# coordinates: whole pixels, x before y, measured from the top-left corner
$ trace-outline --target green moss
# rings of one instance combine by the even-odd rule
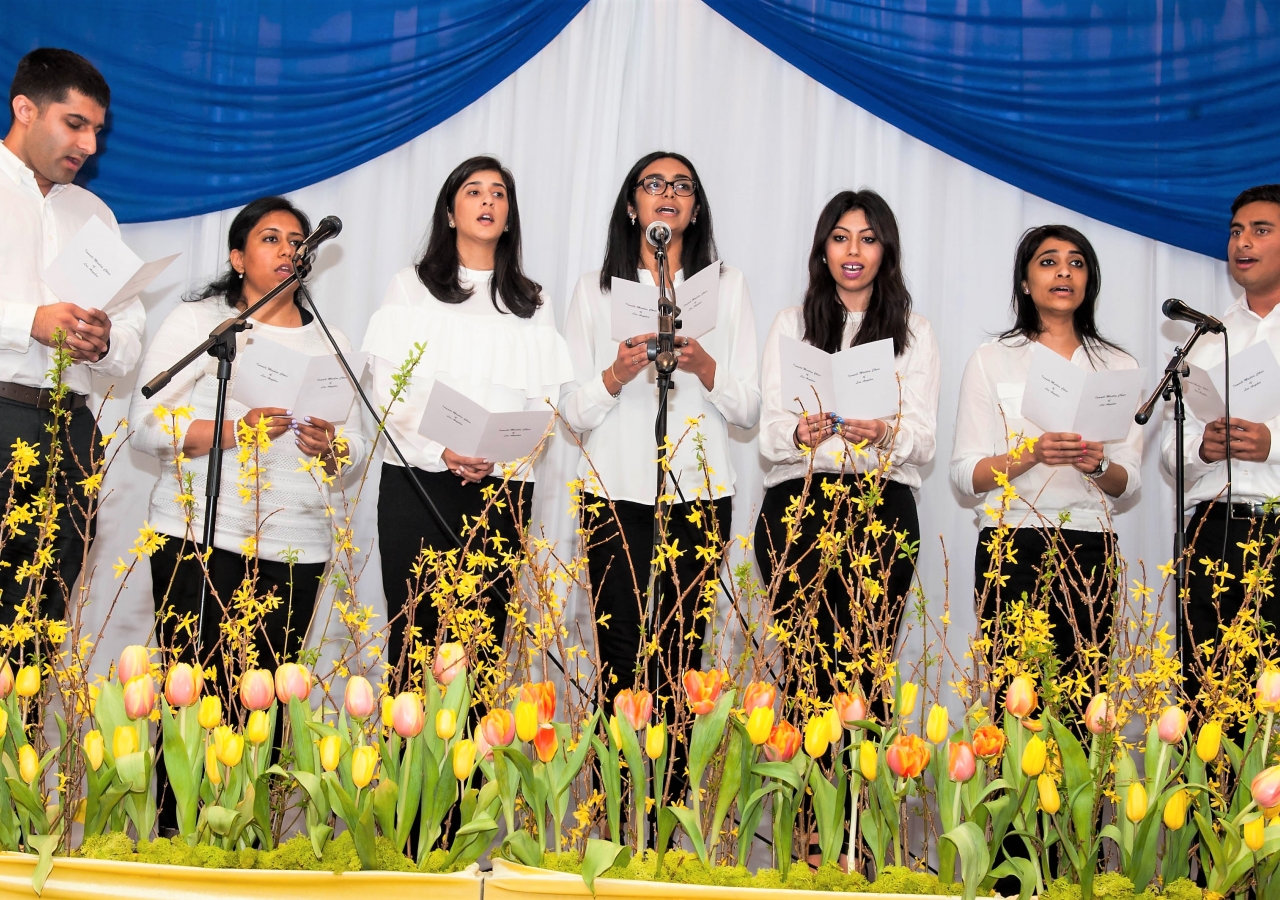
[[[75,855],[86,858],[104,860],[127,861],[137,861],[133,843],[126,834],[116,832],[103,835],[96,835],[85,838]]]
[[[1204,891],[1189,879],[1179,878],[1165,886],[1162,896],[1168,900],[1203,900]]]
[[[1104,873],[1094,878],[1093,900],[1203,900],[1203,890],[1187,879],[1178,879],[1168,885],[1161,891],[1152,888],[1136,894],[1132,881],[1118,873]],[[1064,878],[1059,878],[1049,884],[1039,900],[1082,900],[1080,886]]]
[[[1049,883],[1044,892],[1039,895],[1040,900],[1081,900],[1081,890],[1079,885],[1071,882],[1064,878],[1059,878]]]
[[[905,867],[889,866],[880,871],[875,882],[871,883],[870,890],[877,892],[911,895],[929,894],[960,895],[964,888],[958,884],[942,884],[936,875],[911,871]]]
[[[1129,879],[1118,873],[1107,873],[1099,875],[1094,879],[1093,894],[1094,900],[1134,900],[1135,890],[1133,883]]]
[[[660,877],[656,870],[657,857],[653,851],[647,851],[632,858],[627,865],[610,867],[601,877],[651,882],[660,880],[664,883],[744,888],[815,890],[834,892],[847,892],[868,890],[868,881],[859,874],[845,874],[836,864],[829,864],[814,872],[802,864],[792,865],[785,880],[776,869],[762,869],[754,874],[744,866],[720,865],[709,868],[693,853],[681,850],[670,850],[664,856]],[[580,875],[581,860],[577,853],[545,853],[541,868]]]

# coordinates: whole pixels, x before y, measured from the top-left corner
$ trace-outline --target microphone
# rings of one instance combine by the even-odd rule
[[[1225,326],[1216,318],[1192,308],[1179,299],[1169,298],[1162,305],[1162,313],[1171,320],[1188,322],[1208,332],[1221,334],[1225,332]]]
[[[304,257],[319,244],[338,235],[342,229],[342,222],[337,216],[327,216],[321,220],[311,234],[306,237],[299,246],[295,255],[299,257]]]
[[[661,221],[654,221],[647,227],[645,235],[649,244],[656,248],[665,248],[671,238],[672,233],[670,227],[665,223]]]

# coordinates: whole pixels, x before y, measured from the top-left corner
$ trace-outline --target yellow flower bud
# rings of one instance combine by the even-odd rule
[[[945,740],[948,734],[949,718],[945,707],[935,704],[931,709],[927,719],[926,736],[929,741],[935,744],[940,744]]]
[[[834,707],[826,709],[823,715],[828,727],[828,739],[830,743],[837,743],[842,736],[844,729],[839,714]]]
[[[322,738],[319,743],[320,756],[322,768],[327,772],[332,772],[336,770],[339,764],[342,753],[341,739],[336,735],[329,735]]]
[[[104,757],[104,740],[100,731],[95,729],[86,733],[83,744],[84,748],[91,770],[96,772],[101,767]]]
[[[1185,825],[1189,802],[1187,789],[1180,789],[1172,794],[1166,804],[1163,814],[1163,823],[1170,831],[1178,831]]]
[[[446,741],[452,738],[456,732],[457,717],[453,710],[444,708],[438,711],[435,722],[436,733],[439,738]]]
[[[775,722],[775,714],[772,707],[758,707],[751,712],[746,723],[746,730],[751,743],[756,746],[763,745],[769,738]]]
[[[197,716],[199,725],[206,729],[213,729],[221,723],[222,713],[222,705],[219,697],[212,695],[207,695],[200,700]]]
[[[39,764],[39,757],[34,748],[29,744],[23,744],[19,749],[19,770],[22,781],[29,785],[33,783],[38,774]]]
[[[828,726],[823,716],[812,716],[806,723],[804,731],[804,745],[806,753],[813,759],[823,756],[829,747]]]
[[[1265,839],[1265,821],[1261,815],[1244,824],[1242,834],[1245,845],[1250,851],[1257,853],[1263,846]]]
[[[7,709],[0,705],[0,742],[2,742],[7,732],[8,719],[9,717]]]
[[[875,743],[870,740],[862,740],[859,749],[859,769],[863,777],[868,781],[874,781],[876,777],[878,757]]]
[[[1136,824],[1142,821],[1146,814],[1148,805],[1148,797],[1143,783],[1139,781],[1131,784],[1128,789],[1125,801],[1125,814],[1129,821]]]
[[[31,665],[21,666],[16,676],[15,687],[17,693],[20,697],[29,698],[39,693],[41,688],[41,679],[38,667]]]
[[[539,725],[538,708],[536,704],[526,701],[522,701],[516,704],[515,712],[516,732],[519,739],[523,742],[529,742],[533,740],[537,733]]]
[[[455,745],[453,757],[453,769],[455,777],[460,781],[466,781],[470,776],[475,763],[477,749],[474,741],[467,739],[462,739]]]
[[[621,734],[618,722],[617,715],[612,715],[608,721],[608,731],[616,747],[622,747]]]
[[[647,730],[645,746],[646,755],[652,760],[656,760],[662,755],[666,748],[667,731],[665,721],[655,724],[650,724]]]
[[[1037,779],[1037,787],[1041,810],[1050,815],[1054,815],[1059,811],[1061,804],[1060,796],[1055,782],[1048,774],[1040,774]]]
[[[250,714],[245,730],[245,736],[252,744],[259,745],[267,741],[270,736],[270,723],[267,713],[262,710],[256,710]]]
[[[118,726],[114,729],[112,748],[114,757],[118,759],[138,750],[138,738],[136,730],[130,726]]]
[[[899,701],[899,709],[895,710],[900,717],[905,718],[911,716],[914,711],[918,695],[918,687],[912,682],[906,682],[901,685]]]
[[[1021,759],[1021,767],[1024,774],[1029,777],[1038,777],[1043,771],[1047,761],[1047,744],[1036,734],[1028,740]]]
[[[213,744],[209,744],[206,748],[205,761],[205,769],[206,775],[210,783],[215,786],[221,784],[222,780],[221,772],[219,767],[215,748]]]
[[[1206,723],[1201,727],[1196,744],[1196,754],[1202,762],[1209,763],[1216,759],[1220,750],[1222,731],[1222,725],[1220,721],[1215,720]]]
[[[389,694],[382,696],[380,708],[382,726],[389,729],[393,727],[392,707],[395,699]]]
[[[364,788],[371,782],[379,761],[379,755],[377,747],[369,745],[364,745],[353,749],[351,769],[353,782],[357,788]]]
[[[220,743],[215,743],[215,751],[218,759],[221,763],[229,768],[235,767],[241,760],[244,748],[244,737],[231,731],[224,738]]]

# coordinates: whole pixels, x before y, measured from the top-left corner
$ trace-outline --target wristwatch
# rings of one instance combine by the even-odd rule
[[[1103,456],[1095,470],[1085,473],[1086,477],[1092,479],[1096,479],[1103,476],[1109,468],[1111,463],[1110,458]]]

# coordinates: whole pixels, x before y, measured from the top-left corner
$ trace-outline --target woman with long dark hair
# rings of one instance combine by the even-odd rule
[[[528,522],[535,473],[527,463],[466,457],[418,432],[434,384],[441,381],[492,412],[548,409],[572,374],[568,353],[540,287],[522,272],[521,227],[514,177],[496,158],[478,155],[463,162],[448,175],[437,197],[426,251],[416,265],[397,272],[365,336],[376,403],[389,409],[386,426],[453,535],[443,530],[423,502],[399,458],[388,451],[382,469],[378,505],[378,538],[390,630],[387,663],[407,681],[415,641],[435,646],[442,618],[413,571],[423,552],[455,549],[455,537],[494,556],[519,547],[521,527]],[[495,647],[502,647],[512,580],[509,571],[487,585],[481,605]],[[399,386],[401,369],[417,352],[422,351],[407,385]],[[488,501],[499,488],[507,492],[498,503]]]
[[[891,684],[875,678],[871,658],[893,659],[900,620],[915,569],[915,558],[901,547],[918,545],[919,531],[915,494],[921,483],[920,467],[932,460],[936,446],[936,415],[940,381],[938,347],[928,320],[912,311],[912,299],[904,281],[898,225],[891,209],[879,194],[866,190],[840,192],[827,203],[818,217],[808,261],[808,285],[802,305],[784,310],[775,319],[766,343],[762,366],[764,411],[760,433],[761,453],[771,464],[755,536],[755,554],[766,590],[776,588],[773,615],[794,623],[816,621],[814,657],[790,668],[797,678],[812,664],[812,682],[801,686],[828,701],[834,690],[892,694]],[[814,398],[783,397],[780,350],[782,337],[802,341],[829,353],[881,340],[892,340],[901,398],[899,414],[881,419],[842,419],[835,411],[815,409]],[[887,469],[887,476],[874,489],[882,502],[863,512],[857,507],[868,491],[866,472]],[[824,553],[819,536],[824,530],[842,537],[837,553]],[[799,517],[798,527],[787,526],[802,496],[807,512]],[[870,556],[866,567],[856,562]]]
[[[1143,431],[1133,423],[1125,439],[1103,444],[1072,433],[1044,432],[1020,414],[1033,348],[1037,344],[1090,371],[1136,369],[1136,360],[1100,334],[1094,318],[1102,281],[1097,255],[1084,234],[1066,225],[1046,225],[1025,232],[1015,256],[1012,291],[1013,327],[974,351],[963,376],[950,471],[953,486],[963,495],[985,499],[979,515],[981,531],[975,555],[975,586],[985,617],[1025,595],[1037,605],[1046,605],[1059,660],[1086,663],[1089,647],[1107,635],[1113,593],[1118,589],[1111,561],[1116,543],[1110,517],[1113,502],[1130,496],[1139,489]],[[1017,496],[1009,500],[1005,479]],[[1035,439],[1028,449],[1021,438]]]
[[[729,538],[735,477],[728,451],[729,426],[752,428],[759,416],[755,326],[743,273],[725,264],[718,267],[718,315],[713,329],[698,338],[677,334],[678,363],[668,400],[668,437],[673,448],[666,488],[672,500],[663,523],[665,544],[679,548],[660,576],[661,606],[649,617],[644,610],[654,546],[657,476],[655,421],[658,410],[655,369],[646,352],[647,333],[619,342],[611,338],[611,291],[615,280],[657,285],[658,270],[654,250],[644,236],[651,223],[664,222],[670,229],[668,277],[679,304],[681,284],[717,261],[709,200],[693,164],[680,154],[662,151],[643,156],[625,175],[609,220],[608,240],[602,269],[583,275],[575,289],[567,317],[566,336],[573,359],[575,380],[560,409],[571,428],[588,435],[579,472],[584,481],[583,517],[601,668],[601,689],[607,704],[623,689],[645,687],[667,697],[680,697],[679,679],[685,670],[700,668],[707,619],[695,609],[707,605],[705,584],[717,580],[722,548]],[[641,646],[656,639],[658,657],[642,661]]]

